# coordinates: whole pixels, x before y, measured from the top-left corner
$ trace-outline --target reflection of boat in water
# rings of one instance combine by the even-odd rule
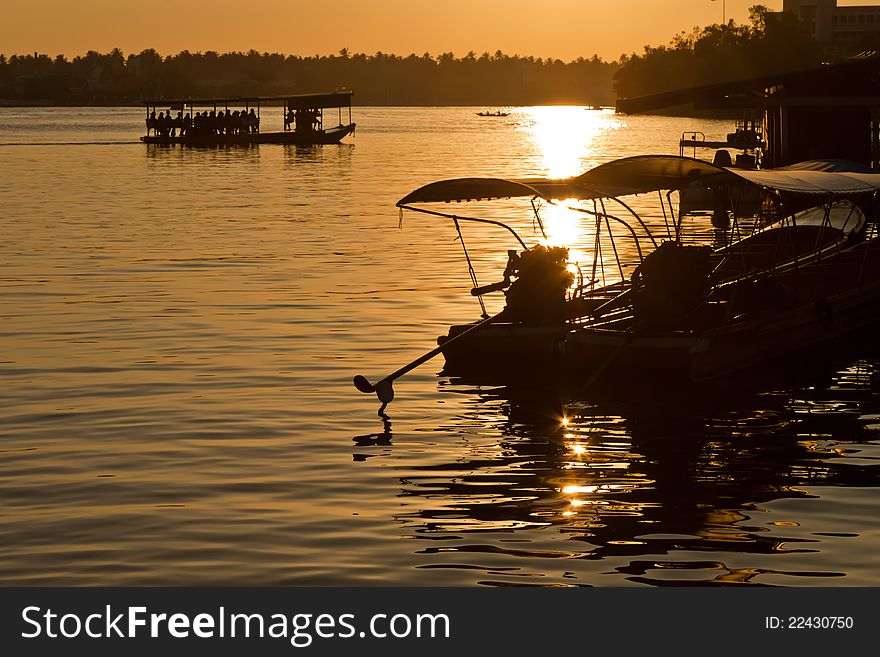
[[[140,139],[145,143],[161,145],[222,146],[260,144],[264,143],[302,145],[335,144],[354,132],[356,124],[351,121],[351,91],[266,97],[211,99],[151,100],[145,101],[147,112],[146,126],[147,134]],[[261,131],[261,111],[267,103],[280,106],[284,130],[276,131]],[[324,113],[326,109],[338,109],[338,126],[324,127]],[[343,108],[348,108],[348,124],[343,124]],[[167,107],[167,116],[163,111],[156,117],[156,108]]]
[[[501,110],[497,110],[493,111],[482,111],[477,113],[478,116],[485,117],[505,117],[510,116],[510,112],[504,112]]]
[[[501,313],[469,325],[454,326],[438,340],[448,373],[474,372],[487,374],[549,365],[573,372],[588,383],[603,377],[658,377],[660,381],[705,379],[731,374],[791,352],[829,344],[880,320],[880,239],[877,235],[875,195],[880,188],[880,174],[828,169],[827,164],[790,170],[743,170],[719,167],[700,160],[671,156],[642,156],[609,162],[575,178],[561,180],[473,178],[442,181],[419,188],[399,201],[398,207],[452,219],[461,239],[461,224],[472,220],[501,226],[514,234],[522,250],[511,251],[502,281],[479,287],[468,256],[475,296],[504,291],[507,304]],[[595,230],[593,260],[586,273],[568,261],[568,249],[540,244],[530,247],[506,223],[425,209],[424,204],[526,196],[551,202],[575,198],[581,204],[570,208],[589,216]],[[670,193],[694,182],[717,187],[745,183],[763,188],[775,202],[749,227],[734,219],[720,247],[684,243],[681,216],[676,217]],[[666,240],[660,243],[623,197],[658,191],[666,228]],[[632,241],[639,256],[634,269],[620,258],[621,239]],[[619,277],[609,284],[604,253]],[[611,213],[610,207],[621,207],[625,219]]]
[[[829,370],[759,395],[747,386],[695,386],[691,388],[616,395],[598,389],[560,405],[560,381],[552,379],[489,388],[457,379],[443,385],[441,396],[461,400],[456,424],[425,433],[383,434],[355,439],[354,459],[387,459],[406,472],[400,475],[400,505],[394,516],[406,538],[413,539],[417,566],[447,585],[619,585],[627,583],[654,585],[810,585],[858,581],[860,566],[834,558],[846,520],[838,523],[834,510],[843,495],[871,494],[878,484],[872,445],[878,430],[869,426],[877,411],[876,361],[851,363],[846,354],[841,362],[828,362]],[[827,514],[811,515],[822,501],[826,489],[832,502]],[[427,465],[409,465],[427,452],[435,455]],[[761,371],[762,380],[781,385],[773,374]]]

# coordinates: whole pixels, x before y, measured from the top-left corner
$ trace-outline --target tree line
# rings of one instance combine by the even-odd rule
[[[612,81],[618,66],[595,57],[571,61],[482,53],[456,57],[451,53],[401,56],[379,52],[371,55],[343,50],[334,55],[305,57],[253,51],[225,53],[185,51],[164,57],[151,48],[128,56],[117,48],[109,53],[92,52],[69,59],[60,54],[54,58],[44,54],[0,56],[0,99],[44,99],[58,103],[130,103],[149,98],[261,96],[322,91],[345,87],[355,91],[355,103],[367,105],[517,105],[560,103],[587,104],[613,104]]]
[[[374,54],[352,53],[345,49],[334,55],[299,56],[256,52],[182,52],[164,57],[152,49],[126,56],[119,48],[107,53],[89,52],[71,59],[43,54],[0,56],[0,98],[7,102],[39,100],[52,103],[133,104],[147,98],[265,96],[349,88],[354,91],[357,105],[523,105],[564,103],[601,105],[613,103],[616,97],[634,97],[676,89],[797,70],[866,50],[880,50],[880,36],[867,37],[833,49],[820,47],[794,14],[771,12],[761,4],[751,7],[747,24],[714,24],[678,34],[669,43],[607,61],[595,56],[564,62],[558,59],[510,56],[500,52],[456,56],[451,53],[402,56],[380,52]]]
[[[757,5],[749,8],[749,18],[747,24],[738,24],[731,20],[726,24],[716,24],[679,33],[668,44],[657,47],[645,46],[643,53],[622,57],[615,77],[614,88],[618,97],[635,97],[677,89],[750,78],[802,69],[818,65],[826,53],[808,32],[806,26],[792,13],[771,12],[765,6]],[[838,56],[849,54],[841,51]]]

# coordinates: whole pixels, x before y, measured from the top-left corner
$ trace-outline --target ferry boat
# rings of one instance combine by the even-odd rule
[[[351,118],[351,91],[336,91],[329,93],[320,93],[265,97],[247,97],[202,99],[146,100],[146,134],[140,138],[144,143],[158,145],[218,146],[260,144],[292,144],[296,145],[335,144],[354,132],[356,125]],[[281,112],[283,130],[267,131],[261,129],[261,115],[269,108]],[[325,119],[325,112],[336,108],[338,125],[327,127]]]

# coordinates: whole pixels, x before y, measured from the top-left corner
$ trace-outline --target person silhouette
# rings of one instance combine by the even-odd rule
[[[178,113],[171,124],[171,137],[175,137],[176,130],[179,130],[182,136],[183,130],[183,115],[182,111],[178,111]]]

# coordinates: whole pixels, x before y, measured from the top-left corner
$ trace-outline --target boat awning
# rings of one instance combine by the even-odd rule
[[[656,155],[647,155],[619,159],[600,165],[576,178],[576,185],[584,190],[583,198],[618,197],[656,191],[681,189],[693,183],[698,183],[708,186],[734,181],[729,171],[703,160],[678,156]]]
[[[406,205],[412,203],[478,201],[504,198],[540,196],[549,199],[577,198],[580,190],[571,183],[576,179],[512,179],[490,178],[457,178],[430,183],[412,192],[400,200],[396,205]]]
[[[472,201],[519,197],[541,197],[548,200],[613,198],[663,190],[679,190],[694,183],[708,187],[745,181],[772,190],[800,194],[833,195],[850,195],[880,191],[880,174],[871,172],[860,165],[841,161],[827,160],[807,162],[782,169],[766,170],[749,170],[719,167],[703,160],[669,155],[648,155],[619,159],[598,166],[576,177],[561,179],[523,178],[513,179],[489,178],[463,178],[439,181],[420,187],[398,201],[397,206],[419,203]]]
[[[880,190],[880,175],[861,163],[836,159],[824,159],[807,161],[781,168],[755,171],[732,169],[733,173],[755,184],[771,189],[787,192],[801,194],[844,195],[871,193]]]
[[[345,107],[349,107],[351,103],[352,92],[347,91],[343,92],[339,92],[315,94],[304,94],[279,98],[277,99],[286,101],[288,108],[295,109],[315,109]]]
[[[855,195],[880,191],[880,174],[802,170],[736,170],[736,175],[748,181],[768,189],[797,194],[832,196]]]
[[[583,200],[623,196],[666,189],[677,189],[701,180],[707,184],[731,177],[726,170],[704,161],[685,157],[660,155],[629,157],[602,164],[576,177],[560,179],[523,178],[511,179],[489,178],[461,178],[430,183],[410,193],[399,201],[398,205],[433,202],[456,202],[527,196],[539,196],[549,200],[577,199]]]
[[[240,105],[273,102],[286,102],[288,107],[292,109],[315,109],[345,107],[351,106],[352,91],[337,91],[326,93],[294,94],[290,95],[216,98],[188,99],[150,99],[142,101],[149,107],[168,106],[172,108],[186,106]]]

